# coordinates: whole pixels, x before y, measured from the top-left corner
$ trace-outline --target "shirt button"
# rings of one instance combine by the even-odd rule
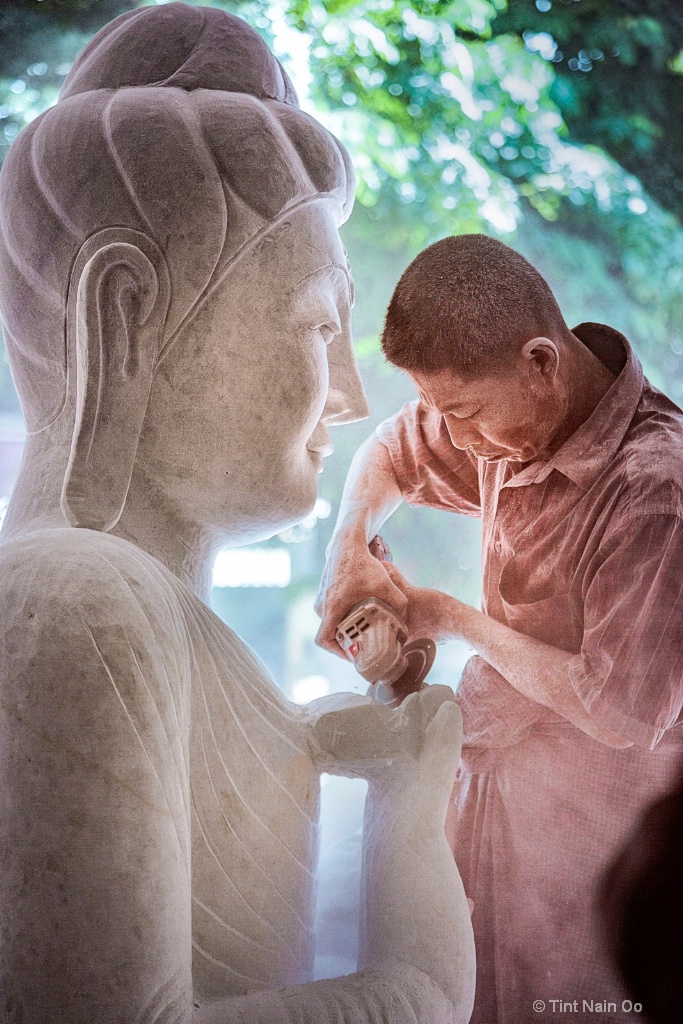
[[[500,554],[502,550],[502,545],[500,541],[498,541],[500,540],[496,541],[494,545],[494,549],[497,554]]]

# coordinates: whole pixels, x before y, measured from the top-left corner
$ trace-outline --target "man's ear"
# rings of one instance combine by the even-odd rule
[[[118,521],[126,500],[141,431],[147,409],[156,360],[161,347],[170,294],[168,274],[163,257],[154,242],[137,231],[113,228],[98,233],[84,244],[72,272],[67,317],[68,366],[70,378],[75,365],[75,419],[70,456],[62,491],[61,508],[71,525],[102,531],[110,530]],[[73,396],[72,379],[67,386]]]
[[[551,339],[545,336],[538,336],[527,341],[521,349],[520,356],[547,380],[553,380],[558,372],[560,356],[557,344]]]

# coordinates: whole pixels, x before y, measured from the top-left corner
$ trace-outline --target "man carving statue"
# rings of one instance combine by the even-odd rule
[[[321,642],[334,651],[334,626],[341,609],[371,593],[406,617],[413,636],[460,637],[477,652],[466,666],[457,696],[464,718],[463,759],[453,798],[452,843],[468,896],[474,900],[473,922],[477,947],[477,992],[473,1020],[480,1024],[516,1024],[559,1020],[621,1022],[624,991],[601,939],[601,924],[593,908],[598,880],[647,804],[668,790],[677,775],[683,749],[683,600],[683,414],[644,378],[639,361],[622,334],[602,324],[584,323],[570,331],[546,282],[524,258],[501,243],[480,234],[441,239],[408,266],[390,302],[382,341],[387,359],[411,375],[419,395],[364,443],[352,464],[320,594]],[[394,566],[368,558],[367,543],[402,500],[483,518],[483,614],[442,592],[412,587]]]
[[[367,414],[350,338],[351,283],[338,229],[352,206],[353,173],[341,145],[299,108],[287,75],[255,32],[226,12],[174,4],[123,14],[91,40],[68,75],[58,104],[29,125],[14,143],[0,175],[0,303],[10,362],[29,428],[25,454],[0,544],[0,1018],[8,1024],[292,1024],[305,1021],[466,1023],[473,1001],[474,959],[468,908],[442,827],[460,741],[460,715],[448,689],[435,687],[394,710],[345,694],[298,709],[285,699],[254,655],[207,607],[213,558],[219,546],[270,536],[311,511],[322,459],[332,451],[328,427]],[[320,771],[362,776],[370,783],[365,839],[360,972],[350,977],[312,984],[312,916]]]

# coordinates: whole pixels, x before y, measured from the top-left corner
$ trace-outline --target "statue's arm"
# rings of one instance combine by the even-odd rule
[[[320,769],[368,778],[370,784],[365,835],[361,972],[352,976],[192,1009],[190,862],[186,725],[188,673],[171,597],[157,578],[143,579],[145,565],[117,566],[89,550],[88,531],[66,531],[60,555],[33,542],[20,558],[3,553],[0,576],[0,779],[3,785],[0,806],[0,905],[3,911],[3,986],[28,1019],[56,1024],[106,1024],[133,1019],[145,1024],[167,1017],[189,1024],[194,1012],[197,1024],[302,1024],[313,1019],[318,1023],[373,1024],[388,1017],[393,1024],[465,1024],[471,1011],[474,961],[466,899],[442,830],[459,748],[460,720],[456,706],[434,687],[393,711],[360,698],[342,707],[336,698],[315,703],[307,715],[312,754]]]
[[[455,1014],[449,1000],[429,976],[422,973],[414,965],[401,962],[388,963],[375,971],[365,970],[340,978],[316,982],[281,991],[260,993],[211,1004],[196,1009],[193,1024],[308,1024],[311,1020],[318,1024],[383,1024],[386,1020],[394,1024],[458,1024],[469,1019],[471,1008],[465,1016]]]
[[[393,1024],[465,1024],[470,1019],[474,994],[474,947],[468,907],[462,883],[444,834],[445,814],[455,774],[462,735],[461,715],[447,688],[433,687],[406,700],[401,708],[393,711],[371,701],[339,695],[313,703],[310,713],[315,757],[322,770],[369,779],[364,832],[360,970],[352,975],[277,992],[254,995],[197,1009],[196,1024],[299,1024],[314,1019],[317,1024],[374,1024],[387,1019]]]

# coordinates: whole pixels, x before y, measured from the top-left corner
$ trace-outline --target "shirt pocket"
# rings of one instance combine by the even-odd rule
[[[501,572],[499,584],[499,594],[508,625],[517,631],[553,646],[569,652],[576,652],[581,649],[582,633],[582,617],[580,607],[572,596],[570,586],[556,567],[526,573],[518,558],[513,556],[506,563]]]

